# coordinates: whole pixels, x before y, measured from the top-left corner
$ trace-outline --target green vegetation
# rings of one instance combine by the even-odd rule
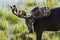
[[[29,40],[31,38],[34,40],[36,39],[36,34],[35,33],[29,34],[27,34],[28,30],[26,23],[24,22],[21,23],[21,21],[19,17],[15,16],[12,12],[4,10],[3,8],[0,8],[0,40],[23,40],[24,39]],[[43,4],[41,4],[38,2],[36,1],[38,0],[31,1],[33,0],[26,0],[26,6],[21,8],[22,10],[26,10],[27,12],[31,12],[29,11],[33,8],[31,7],[34,6],[38,4],[39,7],[45,6],[49,6],[49,7],[53,8],[57,6],[57,4],[55,0],[45,0]],[[43,40],[60,40],[60,31],[54,32],[44,31],[42,37]],[[12,33],[13,34],[9,34],[10,30],[9,28],[11,27]],[[8,37],[11,35],[12,35],[12,37]]]
[[[0,40],[6,40],[6,37],[3,31],[0,31]]]
[[[44,6],[48,6],[52,8],[57,7],[57,0],[45,0],[44,2]]]
[[[19,18],[12,13],[10,12],[7,17],[6,19],[13,24],[19,23],[20,22],[20,18]]]
[[[32,6],[37,5],[37,0],[26,0],[26,6]]]

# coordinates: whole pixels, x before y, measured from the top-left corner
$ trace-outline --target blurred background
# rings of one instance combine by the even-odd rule
[[[27,34],[28,29],[26,23],[25,24],[25,19],[21,18],[19,18],[12,13],[10,7],[11,6],[15,4],[17,6],[18,10],[24,10],[28,13],[36,6],[40,7],[49,6],[51,8],[60,7],[60,0],[0,0],[0,40],[30,40],[31,37],[33,40],[37,39],[36,38],[36,34],[35,33],[29,34]],[[60,31],[54,31],[56,32],[50,31],[44,31],[42,35],[42,40],[60,40]]]

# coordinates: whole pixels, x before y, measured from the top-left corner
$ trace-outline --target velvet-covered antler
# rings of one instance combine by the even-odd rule
[[[31,15],[30,14],[28,15],[27,16],[25,11],[17,10],[16,6],[14,5],[9,7],[11,8],[11,9],[13,13],[14,14],[19,17],[22,18],[29,18]]]

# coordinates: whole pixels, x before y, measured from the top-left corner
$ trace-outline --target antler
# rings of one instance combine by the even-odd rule
[[[30,14],[28,15],[27,16],[25,11],[23,11],[17,10],[16,6],[14,4],[13,7],[11,5],[10,7],[14,15],[18,16],[20,18],[29,18],[31,15]]]
[[[13,14],[19,17],[20,17],[22,16],[18,14],[22,11],[18,11],[15,5],[12,6],[14,7],[10,6],[10,7],[12,11]]]

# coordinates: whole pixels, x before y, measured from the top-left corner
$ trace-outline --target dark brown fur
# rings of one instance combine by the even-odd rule
[[[56,31],[60,30],[60,7],[58,8],[50,9],[50,15],[46,17],[35,19],[33,20],[35,20],[34,25],[34,31],[36,32],[37,36],[37,40],[41,40],[43,31]]]

